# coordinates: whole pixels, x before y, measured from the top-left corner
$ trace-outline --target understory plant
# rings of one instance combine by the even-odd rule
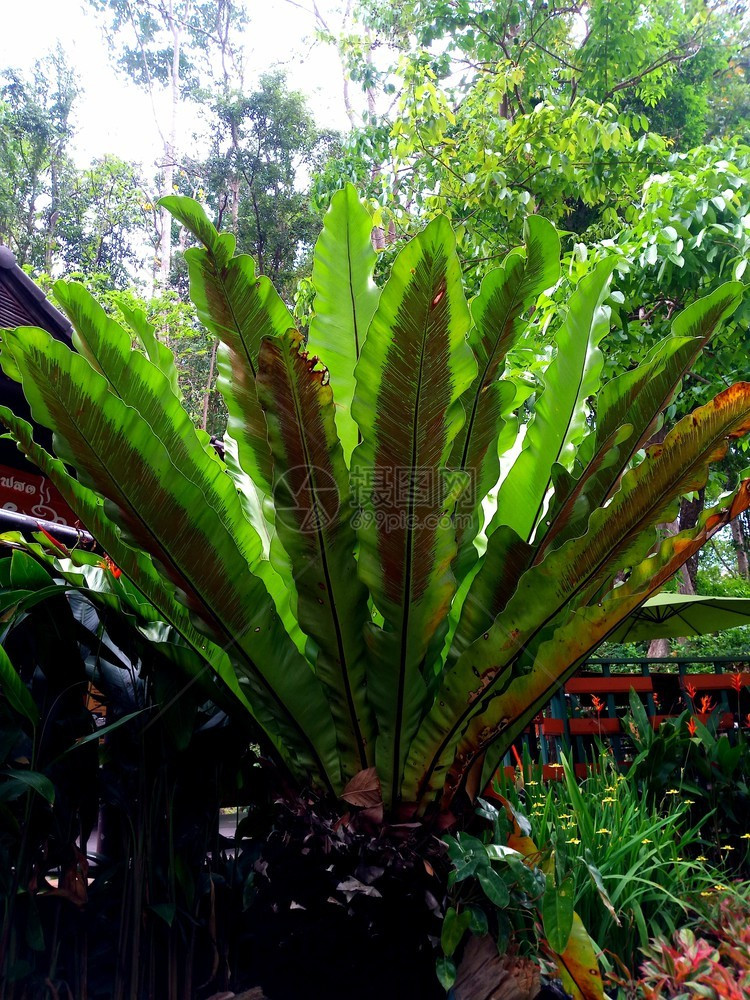
[[[441,954],[437,963],[438,976],[447,988],[453,986],[458,1000],[481,995],[484,984],[494,980],[498,989],[502,983],[517,1000],[531,1000],[538,995],[544,971],[544,996],[601,997],[602,984],[595,947],[575,907],[573,881],[564,852],[556,849],[552,840],[537,847],[528,818],[506,798],[499,796],[495,802],[480,799],[477,815],[487,822],[479,837],[460,832],[444,838],[452,865],[448,878],[448,901],[441,936]],[[452,957],[462,942],[465,946],[459,969]],[[494,976],[488,976],[488,968],[494,968]]]
[[[554,850],[571,883],[573,905],[599,949],[607,971],[618,976],[623,968],[634,974],[641,962],[641,953],[655,936],[669,938],[706,911],[719,896],[741,901],[748,884],[736,883],[728,866],[713,863],[700,831],[706,816],[695,817],[694,803],[683,789],[668,787],[657,801],[645,800],[639,779],[631,770],[622,773],[609,753],[602,752],[582,782],[565,756],[560,781],[541,782],[540,770],[526,763],[520,791],[512,780],[503,774],[497,787],[519,808],[527,809],[534,840]]]
[[[709,1000],[745,1000],[750,994],[750,917],[746,899],[740,902],[735,898],[718,898],[711,912],[693,926],[676,931],[670,940],[660,937],[655,938],[644,951],[645,960],[640,968],[640,977],[631,981],[618,994],[618,999],[626,997],[630,1000],[656,1000],[663,997],[673,1000],[692,1000],[695,996]]]
[[[125,308],[120,326],[77,283],[57,282],[54,293],[74,326],[73,350],[33,327],[3,333],[0,363],[22,385],[35,421],[53,430],[55,456],[38,447],[29,425],[1,406],[0,419],[25,453],[49,477],[122,574],[85,578],[135,608],[150,630],[160,621],[173,629],[222,683],[252,738],[277,762],[280,791],[308,792],[351,816],[390,827],[404,821],[449,826],[488,783],[506,750],[578,665],[716,532],[750,504],[750,480],[703,513],[695,527],[657,543],[657,525],[672,520],[681,495],[704,487],[710,466],[750,429],[750,384],[734,384],[650,443],[682,381],[704,345],[741,301],[743,285],[731,281],[676,316],[670,335],[629,372],[600,385],[614,260],[601,261],[580,282],[555,324],[556,352],[535,389],[504,374],[507,352],[535,338],[535,301],[559,279],[560,241],[551,223],[533,215],[526,224],[525,241],[486,277],[476,298],[467,304],[451,226],[440,217],[402,248],[382,289],[375,286],[371,217],[350,186],[335,195],[313,258],[314,314],[306,343],[283,301],[229,234],[219,234],[196,201],[174,196],[162,202],[199,245],[185,251],[192,299],[205,329],[219,339],[219,384],[229,415],[223,460],[184,411],[171,356],[140,312]]]
[[[699,824],[704,841],[704,853],[746,876],[750,871],[750,744],[744,727],[740,725],[730,733],[718,731],[722,711],[718,707],[703,723],[698,716],[699,700],[692,698],[694,712],[689,710],[674,718],[664,720],[656,731],[650,724],[640,699],[631,691],[630,703],[632,718],[628,729],[636,751],[629,774],[629,780],[634,781],[650,804],[676,792],[691,803],[693,816]],[[743,675],[737,672],[732,678],[738,705],[743,685]]]

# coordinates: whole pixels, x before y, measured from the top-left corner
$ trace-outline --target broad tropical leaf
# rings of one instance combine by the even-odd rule
[[[190,248],[185,253],[190,279],[190,293],[201,323],[224,344],[218,355],[218,386],[226,403],[229,416],[228,432],[237,442],[240,465],[266,494],[271,490],[271,461],[264,418],[256,393],[257,358],[262,337],[281,334],[294,326],[291,315],[268,278],[256,276],[254,260],[248,255],[234,256],[235,240],[231,234],[218,234],[198,204],[188,197],[170,196],[160,201],[202,244],[204,248]]]
[[[182,398],[178,377],[173,355],[168,346],[157,339],[155,327],[148,321],[145,313],[141,310],[133,307],[121,296],[118,300],[117,305],[126,322],[144,349],[148,358],[168,379],[171,389],[178,398]]]
[[[594,453],[562,501],[562,508],[553,513],[550,529],[545,536],[536,557],[540,556],[550,544],[557,545],[584,529],[586,517],[612,494],[621,475],[636,453],[659,427],[661,414],[673,399],[684,376],[694,362],[699,352],[721,324],[738,307],[744,287],[738,282],[728,282],[704,298],[692,304],[676,317],[672,325],[672,336],[657,344],[640,366],[611,380],[602,388],[597,400],[597,426],[592,438]]]
[[[248,738],[261,727],[297,781],[342,796],[352,809],[384,806],[390,812],[456,808],[455,791],[487,783],[500,754],[596,646],[619,629],[689,556],[750,503],[748,485],[704,514],[696,527],[655,545],[657,525],[672,518],[680,497],[705,485],[709,468],[750,425],[750,385],[735,385],[676,424],[660,444],[647,446],[699,350],[739,301],[742,286],[732,282],[685,310],[673,323],[672,334],[632,370],[600,389],[601,342],[609,327],[608,294],[614,259],[602,262],[577,284],[557,335],[557,351],[524,420],[531,382],[504,377],[505,355],[535,318],[537,297],[558,279],[559,240],[547,222],[532,216],[524,240],[484,282],[470,314],[462,289],[454,238],[443,218],[404,246],[381,293],[374,287],[369,215],[350,187],[337,195],[315,252],[316,310],[308,353],[284,303],[228,234],[219,235],[198,204],[182,197],[164,201],[202,245],[185,253],[200,321],[220,340],[219,382],[230,412],[224,463],[182,410],[172,361],[142,314],[123,308],[127,330],[113,321],[79,285],[59,285],[59,296],[74,325],[76,353],[32,327],[3,335],[2,367],[23,385],[35,419],[53,430],[55,458],[36,445],[29,426],[0,407],[0,418],[123,572],[119,581],[83,557],[28,549],[38,561],[53,560],[56,576],[137,617],[139,631],[192,677],[200,678],[204,661],[248,717]],[[45,585],[20,591],[20,604],[37,600]],[[131,351],[133,334],[146,351]]]
[[[39,713],[36,705],[28,689],[13,665],[5,650],[0,645],[0,690],[12,708],[27,719],[33,726],[37,726],[39,722]]]
[[[456,572],[460,579],[470,567],[475,550],[472,543],[477,533],[479,505],[498,480],[499,458],[496,445],[504,420],[516,403],[516,387],[512,382],[501,380],[507,355],[527,327],[525,315],[541,293],[555,284],[559,277],[560,242],[554,227],[540,216],[530,216],[525,223],[525,252],[512,251],[501,267],[489,272],[471,306],[473,325],[468,338],[477,363],[477,376],[462,398],[467,419],[453,442],[450,465],[469,474],[471,482],[457,502],[454,516],[459,553]]]
[[[36,421],[54,429],[57,454],[75,467],[83,484],[96,489],[109,502],[108,510],[133,540],[146,548],[177,586],[189,607],[207,627],[213,639],[235,651],[253,695],[253,704],[262,726],[275,741],[287,742],[299,758],[336,785],[340,779],[327,706],[307,667],[283,629],[264,585],[249,569],[259,557],[260,542],[243,515],[236,493],[223,495],[221,507],[210,505],[225,473],[200,449],[207,463],[203,469],[197,461],[187,474],[176,469],[163,442],[139,413],[111,393],[106,382],[86,361],[41,330],[27,328],[5,336],[4,349],[9,349],[24,379],[24,388]],[[277,683],[269,677],[282,661],[285,665]]]
[[[554,692],[572,676],[584,660],[605,640],[616,634],[648,598],[654,593],[693,555],[734,518],[750,507],[750,481],[744,481],[735,493],[703,513],[696,527],[665,539],[656,552],[635,567],[624,585],[614,588],[602,603],[581,607],[565,625],[553,634],[549,642],[545,636],[535,644],[533,665],[529,673],[515,677],[506,691],[501,695],[493,709],[508,720],[507,726],[495,734],[497,741],[490,747],[492,764],[484,769],[489,777],[510,745],[548,701]],[[459,765],[453,780],[459,781]]]
[[[369,325],[377,305],[379,292],[373,280],[376,257],[371,241],[372,219],[353,186],[349,184],[333,196],[329,210],[324,218],[323,229],[315,245],[312,280],[315,288],[314,315],[310,325],[308,344],[311,355],[317,355],[328,369],[335,403],[336,426],[347,466],[358,440],[358,430],[350,412],[355,388],[354,369],[361,352]]]
[[[263,339],[259,355],[258,396],[266,414],[270,446],[274,461],[273,492],[278,534],[289,557],[298,596],[298,618],[303,630],[314,639],[319,650],[315,662],[316,673],[326,686],[336,727],[345,779],[370,766],[370,756],[374,749],[374,726],[365,690],[365,648],[363,631],[368,612],[366,587],[358,581],[354,551],[356,541],[352,521],[354,512],[342,449],[336,433],[333,396],[325,369],[319,369],[303,349],[301,334],[292,330],[285,336]]]
[[[0,407],[0,425],[7,427],[23,452],[55,485],[67,503],[101,545],[117,568],[127,575],[128,582],[119,581],[116,589],[120,595],[125,591],[125,598],[139,617],[169,623],[205,662],[237,701],[239,706],[252,714],[252,707],[245,694],[227,654],[196,629],[185,606],[177,601],[170,587],[145,553],[128,545],[122,540],[119,528],[105,513],[101,498],[70,475],[61,461],[51,456],[34,441],[30,424],[14,416],[6,407]],[[112,587],[111,572],[99,570],[110,578],[107,585],[97,588],[106,591]],[[86,586],[92,587],[90,569],[86,574]],[[85,552],[79,552],[76,558],[85,559]],[[138,592],[144,596],[139,602],[136,596]],[[70,571],[62,567],[66,578]]]
[[[57,281],[54,293],[74,326],[73,345],[107,381],[111,390],[125,403],[137,410],[163,442],[173,462],[184,471],[193,462],[206,469],[209,460],[218,466],[218,457],[206,434],[195,427],[174,391],[171,376],[139,352],[132,350],[130,337],[120,325],[109,317],[84,286],[76,282]],[[225,498],[232,488],[214,477]]]
[[[457,548],[449,514],[466,477],[461,473],[447,474],[446,461],[464,416],[459,399],[475,375],[476,367],[465,337],[469,322],[453,235],[445,218],[438,218],[400,252],[381,297],[356,369],[357,386],[353,410],[363,440],[352,456],[352,480],[361,508],[359,571],[385,621],[382,629],[373,626],[368,634],[372,654],[367,686],[378,723],[377,762],[387,804],[398,799],[403,760],[425,704],[426,688],[420,669],[430,640],[445,622],[456,585],[450,568]]]
[[[731,440],[750,431],[750,384],[740,383],[721,393],[715,399],[679,422],[662,443],[648,449],[644,461],[628,473],[609,505],[593,512],[586,534],[563,545],[522,576],[502,615],[461,654],[454,667],[448,670],[433,707],[414,742],[407,772],[407,788],[423,795],[425,782],[442,782],[443,773],[457,751],[458,760],[475,745],[478,733],[493,734],[504,717],[495,715],[495,703],[515,677],[531,669],[536,641],[561,626],[560,616],[588,603],[602,588],[609,589],[617,573],[640,562],[653,544],[655,526],[668,519],[673,499],[704,485],[709,465],[723,457]]]
[[[609,328],[609,310],[604,306],[615,261],[609,259],[603,261],[581,281],[570,301],[568,315],[558,335],[557,354],[545,373],[545,386],[535,406],[521,452],[499,489],[497,512],[490,525],[489,532],[502,523],[512,527],[523,541],[530,541],[543,513],[554,465],[559,464],[567,467],[572,460],[574,448],[585,432],[585,400],[596,390],[603,361],[598,345]]]
[[[594,944],[578,915],[574,913],[571,932],[567,946],[563,952],[554,954],[555,960],[563,987],[574,1000],[601,1000],[605,995]]]

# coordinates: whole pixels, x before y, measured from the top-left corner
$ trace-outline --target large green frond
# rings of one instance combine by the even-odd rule
[[[352,458],[352,480],[361,509],[359,571],[384,619],[384,629],[372,628],[368,689],[379,727],[376,758],[387,803],[397,799],[405,753],[424,707],[426,688],[420,669],[430,640],[444,624],[456,586],[451,566],[457,548],[450,513],[463,480],[446,472],[447,457],[464,416],[459,399],[477,372],[466,337],[469,322],[453,235],[446,220],[438,217],[400,252],[381,297],[356,369],[357,387],[352,411],[363,437]]]
[[[266,414],[270,444],[274,462],[273,491],[278,534],[290,559],[290,567],[298,593],[298,616],[301,627],[317,643],[316,673],[326,687],[336,727],[345,779],[370,765],[374,747],[374,725],[365,691],[365,664],[364,623],[369,617],[366,587],[358,580],[354,552],[356,540],[352,523],[354,511],[350,494],[348,473],[336,431],[333,396],[325,369],[318,369],[303,349],[301,334],[292,330],[285,336],[263,340],[259,356],[258,395]]]
[[[456,574],[461,580],[476,554],[472,543],[479,529],[478,506],[497,482],[499,473],[497,442],[504,420],[515,405],[516,385],[501,380],[507,355],[527,327],[526,315],[542,292],[556,283],[559,277],[560,240],[553,226],[540,216],[531,216],[525,223],[526,248],[510,253],[501,267],[489,272],[471,306],[473,324],[468,338],[477,362],[477,375],[462,399],[466,412],[466,421],[454,440],[450,461],[451,467],[466,471],[470,477],[470,485],[457,502],[455,516],[458,550]]]
[[[185,251],[190,280],[190,294],[202,324],[225,345],[218,355],[218,385],[228,409],[228,432],[237,441],[239,462],[256,484],[269,494],[271,487],[271,461],[263,413],[257,398],[255,383],[258,353],[262,337],[278,335],[295,326],[292,317],[268,278],[256,275],[254,262],[249,255],[234,255],[235,241],[231,233],[218,234],[197,202],[185,197],[171,196],[159,202],[203,244],[203,248],[191,248]]]
[[[497,511],[489,527],[488,534],[500,524],[511,526],[524,541],[530,541],[543,512],[555,465],[569,466],[576,448],[586,429],[586,399],[597,390],[603,361],[598,344],[609,328],[609,310],[604,306],[615,261],[608,259],[599,263],[593,271],[581,280],[569,303],[568,314],[557,338],[557,353],[545,372],[543,390],[537,399],[520,454],[500,486]]]
[[[243,515],[236,493],[220,493],[219,479],[226,476],[222,466],[200,451],[207,464],[196,463],[182,471],[172,462],[167,448],[141,414],[111,393],[107,382],[86,360],[38,329],[25,328],[5,336],[3,357],[9,349],[22,376],[24,389],[35,420],[55,431],[55,447],[60,457],[75,468],[82,483],[102,494],[108,503],[106,510],[132,538],[156,560],[216,642],[234,653],[253,690],[254,705],[273,719],[275,727],[297,757],[308,762],[311,769],[338,783],[338,765],[330,715],[322,690],[285,632],[263,583],[249,570],[258,558],[259,540]]]
[[[556,690],[570,678],[592,652],[617,629],[656,591],[668,581],[681,566],[734,518],[750,507],[750,480],[745,480],[735,493],[704,512],[695,527],[666,538],[654,553],[634,568],[625,584],[617,587],[602,602],[586,605],[575,611],[553,635],[537,643],[534,650],[532,667],[529,672],[516,675],[492,706],[492,717],[502,723],[498,726],[495,722],[488,730],[488,717],[474,720],[464,739],[465,751],[456,755],[448,787],[455,790],[467,769],[489,748],[493,761],[497,761],[550,699]],[[495,767],[484,771],[487,781]]]
[[[360,354],[370,322],[377,306],[379,291],[373,280],[376,256],[371,240],[372,219],[353,186],[349,184],[334,195],[315,246],[312,278],[316,293],[314,303],[315,314],[310,324],[308,343],[311,354],[319,356],[329,372],[335,405],[336,425],[347,465],[358,440],[358,430],[351,414],[351,406],[355,389],[354,369]]]
[[[627,473],[612,501],[592,514],[586,534],[564,544],[523,575],[504,612],[489,629],[468,646],[446,675],[433,707],[413,743],[407,775],[407,790],[421,798],[427,787],[439,788],[459,744],[464,755],[482,719],[481,729],[500,723],[494,716],[494,700],[517,675],[529,669],[535,641],[561,625],[561,618],[586,603],[604,588],[612,587],[616,575],[641,561],[653,543],[655,526],[668,519],[675,497],[704,486],[709,465],[725,456],[730,441],[750,431],[750,384],[740,383],[718,395],[714,400],[682,419],[660,444],[650,447],[643,462]]]

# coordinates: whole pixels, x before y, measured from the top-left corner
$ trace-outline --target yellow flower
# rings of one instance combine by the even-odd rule
[[[653,842],[652,840],[648,838],[644,838],[641,842],[643,844],[649,844]]]
[[[666,790],[666,795],[676,795],[680,794],[680,793],[679,789],[674,788]]]
[[[607,835],[611,834],[611,830],[603,827],[596,831],[596,833],[602,835]]]
[[[694,800],[690,799],[685,799],[684,802],[685,804],[690,805],[695,804]]]
[[[571,838],[565,842],[569,843],[567,844],[572,844],[577,845],[581,843],[580,839],[576,838]]]
[[[735,849],[732,845],[728,844],[726,844],[721,846],[721,849],[727,851],[732,851]]]
[[[699,856],[698,856],[696,860],[700,862],[705,862],[708,860],[706,856],[701,855]]]
[[[528,786],[535,786],[539,784],[538,781],[534,780],[529,780],[524,783]]]
[[[726,891],[728,887],[722,884],[717,884],[713,887],[715,891]]]
[[[709,897],[713,894],[712,893],[711,891],[703,891],[699,894],[703,897]]]
[[[609,796],[602,798],[602,803],[611,803],[616,802],[616,798]]]
[[[742,834],[740,838],[741,839],[743,839],[750,840],[750,832]]]

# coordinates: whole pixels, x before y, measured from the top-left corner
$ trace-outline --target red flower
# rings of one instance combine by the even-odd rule
[[[685,686],[686,691],[689,697],[694,700],[696,696],[697,692],[695,685],[688,681]]]
[[[695,718],[691,716],[691,717],[687,725],[691,737],[694,737],[696,735],[697,727],[697,723]]]
[[[104,569],[108,570],[116,579],[120,577],[122,571],[118,568],[110,557],[105,554],[104,559],[99,565]]]
[[[711,697],[708,695],[703,695],[700,702],[700,709],[699,709],[701,713],[709,714],[714,711],[714,707]]]
[[[592,706],[597,713],[599,714],[604,710],[605,706],[602,700],[598,696],[594,695],[592,697]]]
[[[739,694],[741,691],[743,686],[743,676],[739,671],[732,674],[731,679],[731,685],[734,690]]]

